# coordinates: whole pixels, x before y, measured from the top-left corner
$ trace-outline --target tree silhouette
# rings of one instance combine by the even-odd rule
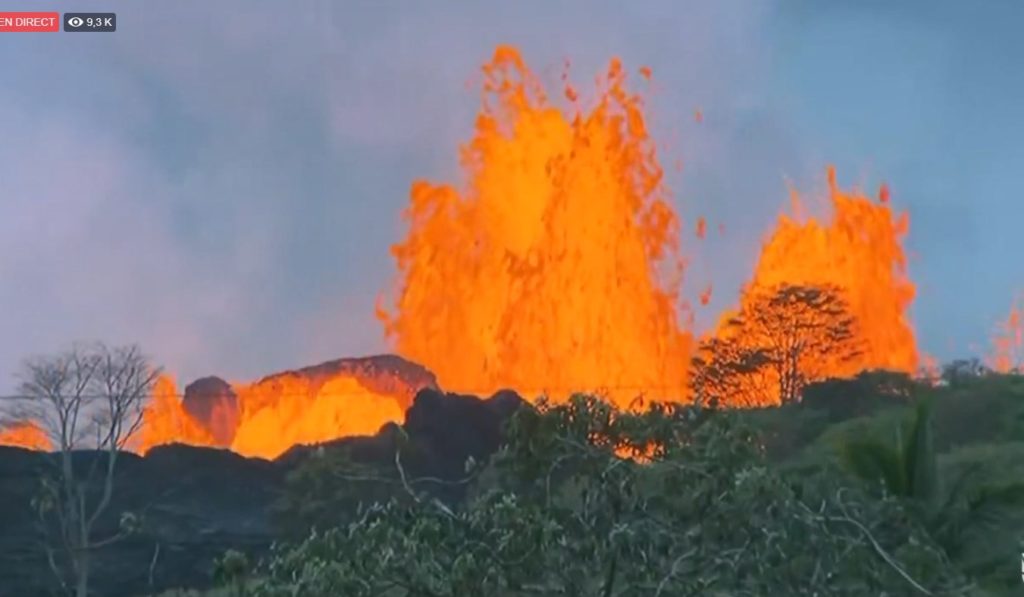
[[[745,346],[736,338],[711,338],[701,342],[698,352],[692,363],[691,385],[696,403],[713,408],[721,406],[752,407],[764,404],[768,399],[770,382],[768,371],[771,357],[764,348]]]
[[[766,290],[755,290],[747,296],[739,313],[727,321],[717,337],[703,341],[694,362],[693,384],[697,401],[709,404],[727,404],[731,406],[747,406],[777,401],[784,404],[798,401],[806,384],[825,378],[839,364],[846,363],[860,354],[855,318],[851,315],[840,289],[832,286],[803,286],[785,284]]]

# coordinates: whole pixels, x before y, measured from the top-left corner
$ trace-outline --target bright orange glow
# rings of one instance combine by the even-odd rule
[[[351,376],[338,376],[329,380],[318,388],[300,376],[278,376],[267,381],[235,388],[241,406],[240,423],[231,446],[232,450],[244,455],[271,458],[278,456],[294,445],[317,443],[353,435],[372,435],[388,422],[403,422],[404,412],[394,397],[373,393]]]
[[[9,446],[42,451],[48,451],[52,449],[52,443],[43,429],[33,422],[27,421],[19,421],[0,429],[0,446]]]
[[[400,274],[400,287],[392,309],[377,310],[400,354],[431,369],[445,389],[482,394],[509,387],[531,396],[542,392],[559,401],[573,391],[604,389],[610,399],[625,406],[642,391],[652,400],[683,397],[692,338],[678,323],[679,289],[683,266],[678,251],[679,224],[662,181],[663,174],[642,112],[642,99],[626,90],[626,76],[619,60],[612,60],[591,109],[554,106],[514,48],[500,46],[484,71],[483,105],[471,140],[461,151],[467,182],[462,188],[418,180],[412,186],[407,238],[392,248]]]
[[[1024,293],[1021,293],[1011,306],[1010,311],[1005,321],[1000,324],[993,338],[992,354],[988,359],[987,365],[993,370],[1000,373],[1007,373],[1024,368]]]
[[[396,397],[372,392],[350,375],[337,375],[315,383],[305,377],[294,374],[282,374],[251,384],[234,386],[240,404],[238,425],[230,446],[231,450],[246,456],[275,458],[294,445],[316,443],[353,435],[374,434],[384,423],[404,421],[404,412]],[[218,446],[211,432],[185,410],[171,377],[162,376],[154,386],[153,396],[144,414],[144,423],[134,449],[143,453],[157,444],[181,443],[199,446]]]
[[[138,433],[137,440],[130,446],[135,450],[143,453],[157,445],[172,443],[179,443],[200,446],[211,446],[215,445],[213,436],[187,413],[182,406],[173,378],[167,375],[161,375],[154,384],[150,400],[143,414],[143,424]]]
[[[644,113],[644,98],[627,88],[627,77],[619,60],[613,58],[589,100],[564,77],[561,89],[546,91],[514,47],[500,46],[483,70],[482,104],[471,139],[460,150],[464,180],[453,184],[414,181],[405,215],[408,235],[392,248],[399,281],[389,304],[378,306],[377,316],[398,353],[432,371],[445,391],[484,395],[510,387],[530,399],[544,393],[557,403],[575,392],[596,392],[627,409],[642,395],[647,401],[686,400],[694,342],[689,328],[690,308],[679,295],[685,268],[678,237],[683,229],[705,240],[709,224],[701,217],[683,227],[673,208]],[[781,284],[838,288],[855,321],[859,355],[840,361],[813,364],[815,375],[841,377],[876,368],[914,373],[922,361],[907,314],[916,292],[907,274],[903,242],[909,226],[907,214],[894,212],[888,186],[882,186],[876,199],[839,188],[829,168],[826,218],[810,217],[794,192],[790,212],[782,214],[767,236],[751,278],[742,291],[736,311],[751,311],[754,298]],[[386,422],[401,422],[414,392],[424,385],[377,369],[331,363],[230,386],[217,378],[211,403],[191,392],[187,410],[171,377],[159,378],[133,449],[141,452],[171,442],[227,448],[247,456],[276,457],[292,446],[375,432]],[[996,348],[998,368],[1021,362],[1021,305],[1015,307]],[[32,442],[32,425],[0,431],[0,443]],[[703,283],[696,298],[703,306],[711,302],[712,285]],[[742,349],[767,339],[740,335]],[[735,339],[723,324],[708,336]],[[650,68],[640,68],[640,82],[651,80]],[[774,403],[769,391],[754,403]],[[726,234],[724,224],[715,222],[719,236]]]
[[[744,288],[741,304],[751,300],[764,290],[786,284],[809,286],[832,286],[840,289],[851,313],[856,318],[856,333],[861,355],[832,363],[819,363],[816,368],[823,377],[846,377],[866,369],[884,369],[914,374],[920,361],[914,333],[907,316],[907,311],[915,295],[915,287],[906,273],[906,259],[902,244],[909,225],[907,214],[894,214],[889,201],[889,189],[883,186],[877,202],[858,192],[846,192],[838,188],[833,168],[828,169],[828,194],[831,217],[825,222],[804,215],[804,206],[796,192],[791,197],[792,215],[784,214],[780,216],[776,227],[764,244],[752,279]],[[722,317],[723,322],[734,315],[728,312]],[[749,338],[754,343],[762,340]]]

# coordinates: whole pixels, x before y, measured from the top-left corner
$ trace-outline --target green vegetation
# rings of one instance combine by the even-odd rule
[[[562,595],[597,596],[944,595],[999,596],[1020,594],[1019,562],[1024,522],[1024,378],[979,372],[964,376],[960,370],[937,386],[923,385],[901,375],[872,371],[852,380],[833,380],[807,387],[802,402],[769,409],[721,412],[685,407],[652,407],[644,414],[619,413],[595,398],[580,396],[566,405],[522,409],[511,421],[507,445],[487,463],[467,463],[468,496],[456,505],[435,499],[429,480],[407,478],[401,462],[415,447],[399,441],[393,466],[377,469],[356,466],[343,450],[312,456],[293,476],[278,515],[292,521],[290,542],[279,545],[262,562],[251,562],[236,552],[227,554],[214,567],[222,587],[208,593],[172,592],[163,596],[248,597],[367,595],[399,597]]]
[[[314,457],[291,482],[323,511],[302,510],[305,524],[329,523],[300,540],[276,547],[270,557],[252,568],[234,555],[227,594],[258,597],[360,595],[407,596],[518,595],[1018,595],[1020,542],[1024,532],[1024,441],[1024,385],[1020,377],[985,375],[957,379],[941,387],[926,387],[901,376],[877,372],[808,387],[804,402],[771,409],[727,412],[653,406],[644,414],[618,413],[595,398],[579,396],[566,405],[522,409],[511,422],[507,446],[486,465],[467,466],[470,495],[460,506],[447,506],[403,474],[400,450],[393,469],[372,471],[354,468],[343,454]],[[330,521],[324,503],[347,487],[342,501],[352,506],[351,517]],[[300,508],[297,491],[281,508]],[[365,502],[355,487],[371,482]]]

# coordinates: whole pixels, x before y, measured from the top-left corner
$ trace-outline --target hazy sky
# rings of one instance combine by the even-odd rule
[[[25,355],[60,349],[75,338],[137,342],[184,381],[212,372],[238,380],[331,358],[385,349],[373,311],[374,297],[395,280],[388,248],[404,230],[400,218],[412,179],[457,180],[456,146],[470,134],[479,94],[468,85],[498,43],[518,44],[535,70],[553,81],[567,57],[582,91],[611,56],[654,68],[653,131],[669,156],[684,158],[687,170],[671,179],[681,215],[726,222],[728,236],[697,255],[691,289],[715,282],[714,309],[724,307],[752,266],[757,245],[786,201],[787,182],[811,192],[822,188],[826,163],[837,165],[841,185],[890,183],[894,204],[911,212],[912,275],[920,289],[913,316],[923,349],[944,358],[968,353],[1006,312],[1014,291],[1024,287],[1024,37],[1024,3],[1013,0],[914,2],[609,1],[431,2],[108,2],[100,8],[118,11],[115,34],[0,34],[0,392],[13,386],[11,373]],[[0,10],[33,10],[32,2],[3,2]],[[698,106],[705,116],[699,126],[692,117]]]

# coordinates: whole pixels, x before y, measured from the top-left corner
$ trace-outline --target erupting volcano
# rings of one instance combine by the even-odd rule
[[[530,398],[543,394],[557,401],[579,391],[597,391],[624,407],[637,399],[685,401],[691,398],[688,376],[696,349],[688,306],[681,294],[685,264],[680,243],[680,225],[646,121],[643,97],[627,88],[627,74],[619,60],[612,60],[588,104],[566,79],[558,94],[550,95],[513,47],[500,47],[484,69],[483,100],[473,136],[460,152],[466,180],[456,185],[415,181],[406,215],[408,235],[391,249],[397,263],[398,283],[391,301],[376,311],[399,357],[342,360],[268,377],[251,384],[233,384],[207,377],[186,387],[183,400],[169,376],[157,382],[135,450],[171,442],[226,447],[243,454],[274,457],[293,445],[375,432],[383,423],[401,421],[417,389],[428,387],[484,395],[509,387]],[[868,367],[914,372],[920,358],[907,313],[916,291],[907,274],[902,242],[908,228],[908,215],[893,213],[885,187],[875,201],[858,192],[842,192],[828,170],[829,220],[809,218],[794,194],[791,214],[782,216],[766,239],[751,280],[744,289],[736,311],[750,310],[752,298],[781,285],[835,288],[856,324],[850,332],[857,353],[845,360],[820,359],[814,376],[847,376]],[[39,443],[29,426],[7,430],[0,443]],[[704,338],[727,338],[736,332],[724,325]],[[700,239],[706,235],[706,221],[696,217],[691,224]],[[756,399],[763,404],[779,400],[770,392]],[[751,334],[740,339],[748,344],[767,340]],[[711,289],[707,286],[697,299],[707,304]],[[641,79],[651,79],[650,69],[642,68]]]
[[[828,183],[830,219],[824,223],[804,215],[805,207],[794,192],[792,199],[792,215],[781,215],[777,226],[764,245],[753,278],[744,290],[744,300],[761,289],[786,283],[813,286],[831,285],[840,288],[857,326],[861,354],[826,372],[837,377],[849,376],[866,369],[884,369],[909,373],[915,372],[919,358],[915,337],[907,312],[915,296],[915,287],[908,277],[902,243],[910,223],[906,213],[894,214],[889,203],[889,190],[884,186],[880,189],[877,202],[858,192],[847,193],[839,189],[834,169],[828,171]]]
[[[544,393],[556,400],[576,391],[599,390],[624,405],[641,393],[655,399],[680,399],[685,392],[691,337],[680,325],[679,291],[683,264],[678,252],[679,220],[669,203],[662,170],[643,115],[642,99],[626,90],[626,74],[619,60],[611,61],[594,107],[584,110],[574,89],[566,84],[562,109],[545,92],[515,49],[501,46],[485,70],[483,105],[473,138],[462,150],[462,161],[468,180],[463,188],[416,181],[406,216],[410,227],[407,238],[392,249],[403,279],[393,310],[378,312],[399,353],[434,370],[445,389],[486,394],[508,386],[532,397]]]
[[[418,182],[413,188],[408,237],[393,249],[403,279],[393,312],[379,312],[400,353],[434,370],[442,386],[486,394],[507,386],[531,396],[543,393],[556,400],[578,391],[600,391],[623,407],[639,396],[655,400],[684,400],[693,342],[680,292],[684,264],[679,245],[680,220],[673,209],[643,111],[643,98],[626,90],[626,75],[617,59],[610,64],[593,107],[584,110],[573,87],[564,89],[569,103],[561,108],[545,94],[514,48],[500,48],[485,70],[484,103],[473,138],[463,149],[462,160],[468,182],[461,188]],[[840,191],[831,168],[828,173],[831,220],[824,224],[803,216],[801,203],[794,193],[792,216],[782,216],[767,241],[743,300],[781,283],[839,288],[855,319],[860,353],[856,358],[819,366],[819,376],[846,376],[868,367],[913,372],[919,358],[907,311],[916,291],[907,276],[902,241],[908,226],[907,214],[893,215],[885,186],[876,202],[861,194]],[[697,218],[696,237],[706,236],[706,220]],[[709,286],[698,297],[703,305],[711,298]],[[644,80],[651,77],[650,69],[640,69]],[[757,402],[774,402],[769,394]]]

